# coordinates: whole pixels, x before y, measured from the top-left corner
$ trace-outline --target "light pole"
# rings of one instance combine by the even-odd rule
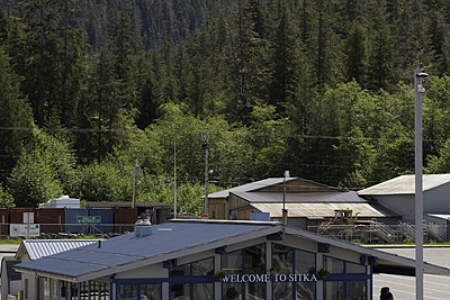
[[[209,139],[209,134],[207,131],[205,135],[204,134],[205,139],[203,143],[202,142],[202,147],[205,151],[205,189],[204,208],[204,215],[207,219],[208,217],[208,179],[209,171],[208,162],[209,146],[208,137]]]
[[[423,180],[422,182],[423,173],[422,169],[423,163],[422,134],[422,98],[425,91],[423,84],[423,80],[428,77],[428,74],[423,73],[421,69],[416,69],[414,75],[415,107],[415,228],[415,237],[416,249],[415,253],[416,265],[415,271],[416,279],[416,300],[423,300]]]
[[[133,188],[132,203],[131,207],[134,208],[135,208],[136,188],[137,183],[137,179],[140,175],[140,168],[138,163],[139,163],[137,159],[136,158],[136,163],[134,169],[134,173]]]
[[[173,185],[174,203],[174,219],[178,218],[177,217],[177,186],[176,175],[177,177],[176,168],[176,141],[174,141],[174,181]]]

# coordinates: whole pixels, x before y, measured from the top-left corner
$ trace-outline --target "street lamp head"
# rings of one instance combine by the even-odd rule
[[[426,73],[420,72],[421,73],[417,73],[416,76],[417,77],[422,79],[427,78],[430,76]]]

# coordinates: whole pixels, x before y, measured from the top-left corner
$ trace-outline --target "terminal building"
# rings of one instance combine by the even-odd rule
[[[414,275],[414,260],[314,234],[308,231],[285,226],[278,222],[201,220],[175,220],[153,226],[145,222],[138,222],[133,232],[78,248],[18,264],[15,269],[30,278],[35,278],[37,285],[22,285],[24,299],[51,300],[55,299],[162,300],[314,300],[331,299],[348,300],[371,300],[373,292],[372,274],[379,273]],[[425,263],[424,268],[426,274],[450,275],[449,269]]]

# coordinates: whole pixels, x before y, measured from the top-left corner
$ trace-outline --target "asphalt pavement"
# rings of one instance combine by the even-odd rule
[[[385,286],[389,287],[394,296],[395,300],[415,300],[415,277],[384,274],[374,274],[373,296],[373,300],[378,300],[380,289]],[[450,300],[450,276],[441,276],[424,274],[424,300]],[[424,248],[424,261],[437,265],[449,268],[450,270],[450,247],[434,248]],[[380,250],[414,259],[415,253],[415,248],[384,248]]]

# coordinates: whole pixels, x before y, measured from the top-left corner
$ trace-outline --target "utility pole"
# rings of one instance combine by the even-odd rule
[[[174,183],[173,187],[174,199],[174,219],[178,218],[177,217],[177,192],[176,171],[176,141],[174,141]]]
[[[208,165],[209,145],[209,141],[208,143],[209,134],[207,131],[204,135],[205,140],[204,141],[202,144],[202,148],[205,149],[205,188],[204,207],[204,214],[207,218],[208,216],[208,181],[209,169]]]
[[[282,215],[282,219],[283,225],[287,225],[288,217],[288,212],[286,208],[285,209],[286,195],[286,179],[291,176],[290,175],[288,170],[286,170],[285,172],[284,170],[283,187],[283,202]]]
[[[131,207],[134,208],[135,208],[135,201],[136,193],[137,177],[139,177],[140,173],[140,169],[138,164],[138,160],[136,158],[136,163],[134,169],[134,175],[133,188],[132,203]]]
[[[416,249],[415,253],[416,265],[415,271],[416,279],[416,300],[423,300],[423,276],[424,272],[423,265],[423,173],[422,166],[423,168],[422,121],[422,98],[425,91],[423,84],[423,80],[428,77],[428,74],[423,73],[421,69],[416,69],[414,73],[415,112],[415,237]]]

